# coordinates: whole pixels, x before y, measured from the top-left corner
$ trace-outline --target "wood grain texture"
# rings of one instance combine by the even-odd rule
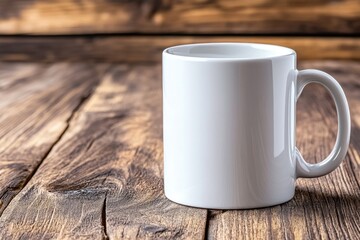
[[[360,64],[348,62],[341,63],[335,62],[324,62],[319,61],[302,63],[300,68],[315,68],[323,70],[331,74],[339,80],[347,95],[352,112],[353,126],[351,145],[345,160],[340,167],[330,174],[320,178],[298,180],[294,199],[284,204],[270,208],[244,211],[210,211],[208,238],[213,239],[338,239],[358,239],[360,235],[360,185],[360,160],[359,155],[360,151],[359,125],[359,116],[360,94],[359,90]],[[297,146],[309,162],[319,162],[330,153],[335,141],[337,126],[335,108],[330,96],[322,87],[315,85],[309,85],[304,91],[297,104]]]
[[[55,62],[59,61],[80,62],[106,62],[129,63],[148,63],[161,61],[161,53],[167,47],[181,44],[211,42],[249,42],[275,44],[289,47],[296,50],[299,59],[348,59],[360,60],[360,38],[352,38],[290,37],[195,37],[173,36],[170,37],[162,36],[122,36],[110,37],[40,37],[0,38],[0,61],[23,62]]]
[[[68,122],[74,112],[91,91],[97,80],[93,69],[84,70],[81,66],[73,67],[67,64],[56,64],[48,67],[43,65],[33,64],[8,64],[0,63],[0,170],[1,174],[0,181],[0,214],[6,208],[9,202],[21,189],[28,181],[46,156],[54,144],[67,128]]]
[[[268,0],[241,1],[231,0],[215,0],[209,1],[205,0],[193,1],[188,0],[182,1],[159,0],[143,1],[83,0],[55,0],[51,1],[39,0],[24,0],[12,1],[0,1],[0,34],[73,34],[96,33],[127,33],[131,32],[150,33],[279,33],[313,34],[330,33],[360,33],[360,2],[356,0],[317,0],[313,1],[299,0],[278,0],[274,1]]]
[[[94,92],[73,116],[67,129],[21,192],[13,199],[0,217],[0,236],[6,239],[30,238],[87,239],[242,239],[358,239],[360,235],[360,144],[360,63],[348,61],[302,61],[300,68],[318,68],[331,74],[342,84],[349,101],[353,126],[350,148],[343,164],[332,173],[322,178],[297,180],[296,194],[293,200],[279,206],[254,210],[230,211],[219,211],[190,208],[172,203],[164,197],[162,189],[162,170],[161,69],[159,64],[102,66],[106,70]],[[297,145],[308,162],[318,162],[329,153],[334,143],[336,131],[336,113],[329,95],[321,86],[311,85],[304,90],[298,103],[297,120]],[[21,86],[27,84],[22,81],[0,68],[0,76],[8,75],[6,83],[2,83],[2,88],[10,96],[10,86]],[[20,64],[7,64],[9,69],[21,68],[25,70],[14,72],[24,75],[34,65]],[[6,135],[0,138],[1,143],[6,141],[10,137]],[[68,70],[62,69],[61,73],[52,74],[65,74]],[[91,64],[85,69],[94,69]],[[39,74],[47,69],[39,69]]]
[[[101,83],[88,101],[73,119],[68,130],[43,163],[24,190],[13,200],[0,218],[0,235],[6,238],[40,238],[75,239],[79,238],[94,239],[104,238],[117,239],[170,239],[177,238],[200,239],[204,238],[207,211],[189,208],[170,202],[164,197],[162,189],[162,112],[160,70],[160,66],[138,67],[117,66],[110,69],[104,76]]]

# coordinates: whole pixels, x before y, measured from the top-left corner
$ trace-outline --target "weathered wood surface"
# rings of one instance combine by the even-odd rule
[[[289,202],[279,206],[255,210],[237,211],[216,211],[190,208],[173,203],[165,199],[162,188],[161,67],[157,64],[131,66],[127,65],[109,66],[102,66],[103,71],[98,86],[95,80],[92,84],[97,88],[73,113],[67,129],[53,144],[51,150],[27,184],[10,203],[0,217],[0,234],[4,239],[23,238],[94,239],[98,238],[125,239],[181,238],[194,239],[208,238],[213,239],[317,239],[321,238],[338,239],[356,239],[360,237],[360,137],[360,63],[348,61],[309,61],[301,63],[300,68],[316,68],[327,71],[339,80],[347,95],[351,109],[353,126],[351,144],[347,157],[341,167],[329,175],[318,179],[298,180],[295,198]],[[325,90],[318,86],[308,86],[298,103],[297,145],[309,161],[318,161],[328,154],[334,142],[336,130],[336,116],[334,106]],[[26,87],[26,83],[16,79],[15,75],[4,75],[3,79],[12,78],[7,82],[18,81],[17,85]],[[0,141],[7,142],[9,136],[1,136]],[[61,72],[55,72],[52,76],[66,73],[66,69]],[[9,88],[8,94],[18,94]],[[7,127],[7,123],[1,123],[1,129]],[[18,64],[8,64],[14,69]],[[4,181],[4,176],[0,174],[0,180]],[[69,81],[62,79],[65,86]],[[56,101],[50,97],[47,102]],[[17,152],[23,152],[20,145]],[[78,64],[73,64],[71,68],[76,68]],[[49,116],[45,111],[43,118]],[[89,71],[95,67],[89,65]],[[63,92],[63,99],[68,95]]]
[[[31,64],[7,64],[1,63],[0,68],[0,174],[0,214],[10,201],[30,179],[37,168],[46,157],[48,153],[66,129],[74,111],[90,93],[97,80],[95,69],[85,68],[81,65],[73,66],[66,64],[59,64],[50,66]]]
[[[172,1],[166,0],[138,1],[79,0],[19,0],[15,1],[0,1],[0,34],[63,34],[106,33],[127,33],[131,32],[150,33],[279,33],[313,34],[330,33],[360,33],[360,2],[356,0],[316,0],[312,1],[300,0],[250,0],[245,1],[227,0]]]
[[[161,61],[161,53],[167,47],[181,44],[211,42],[249,42],[275,44],[289,47],[296,50],[299,59],[349,59],[360,60],[360,38],[330,37],[332,38],[312,37],[229,37],[210,36],[206,37],[196,36],[131,36],[111,36],[105,37],[13,37],[0,38],[0,61],[23,62],[55,62],[59,61],[80,62],[106,62],[129,63],[144,63],[157,62]]]
[[[165,198],[162,192],[162,168],[161,85],[159,79],[160,67],[134,67],[121,66],[111,68],[103,77],[102,81],[90,99],[79,111],[71,122],[68,130],[46,159],[24,190],[13,200],[13,204],[5,210],[0,223],[0,235],[11,238],[41,238],[89,238],[93,239],[105,237],[130,239],[151,237],[162,238],[186,237],[199,240],[204,237],[207,210],[192,209],[172,203]]]

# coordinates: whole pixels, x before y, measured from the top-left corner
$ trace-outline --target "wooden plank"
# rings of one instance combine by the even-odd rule
[[[122,238],[129,239],[139,238],[144,239],[171,239],[175,238],[196,239],[204,238],[207,210],[188,208],[171,202],[163,196],[162,171],[162,138],[161,69],[159,65],[131,67],[125,65],[112,68],[104,77],[93,95],[71,122],[70,127],[45,160],[29,183],[14,199],[2,215],[0,221],[0,235],[9,238],[55,238],[59,239],[70,238],[85,238],[94,239],[103,238],[118,239]]]
[[[274,33],[318,34],[327,33],[360,33],[360,2],[356,0],[339,0],[335,1],[325,0],[308,1],[304,0],[293,0],[289,1],[279,0],[274,1],[270,0],[241,1],[231,0],[203,1],[175,1],[161,0],[143,1],[73,0],[55,0],[51,1],[41,0],[20,0],[16,1],[0,1],[0,34],[59,34],[126,33],[133,32],[150,33]]]
[[[149,36],[145,37],[137,36],[111,36],[107,37],[50,37],[0,38],[0,61],[23,62],[29,61],[44,62],[71,61],[72,62],[107,62],[130,63],[142,63],[157,62],[161,61],[161,56],[162,50],[170,46],[182,44],[208,42],[250,42],[274,44],[286,46],[295,49],[297,52],[299,59],[349,59],[360,60],[360,38],[326,38],[318,37],[314,38],[308,37],[217,37],[213,36],[205,37],[195,37],[173,36],[169,37],[159,36]]]
[[[86,69],[82,65],[57,64],[50,66],[35,64],[9,64],[0,63],[0,174],[0,215],[11,200],[23,187],[28,181],[56,142],[67,128],[68,122],[74,112],[89,94],[97,80],[96,73],[93,69]]]
[[[313,179],[298,179],[295,198],[289,202],[279,206],[255,210],[241,211],[211,211],[209,223],[208,239],[215,239],[337,239],[353,239],[358,237],[360,232],[360,184],[360,157],[360,144],[359,140],[360,130],[355,130],[353,134],[348,155],[341,167],[325,177]],[[310,162],[317,162],[324,158],[330,151],[334,143],[336,132],[336,112],[330,97],[324,89],[315,85],[306,88],[298,103],[297,118],[297,144],[306,159]],[[352,119],[355,124],[354,129],[360,129],[358,123],[360,99],[358,79],[360,78],[360,64],[352,62],[329,62],[315,61],[302,63],[300,68],[317,68],[327,71],[340,81],[349,99],[350,107],[353,111]]]

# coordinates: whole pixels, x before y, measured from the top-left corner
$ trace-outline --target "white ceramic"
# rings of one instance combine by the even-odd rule
[[[288,201],[293,197],[296,179],[300,177],[318,177],[329,173],[339,166],[346,154],[350,136],[350,118],[348,104],[343,91],[337,81],[326,73],[316,70],[307,70],[297,71],[296,66],[296,53],[291,49],[279,46],[247,43],[209,43],[177,46],[164,50],[163,57],[164,184],[166,197],[177,203],[196,207],[216,209],[240,209],[264,207],[278,204]],[[295,146],[296,101],[304,87],[310,82],[319,83],[328,89],[335,102],[338,116],[338,132],[335,145],[329,156],[320,163],[310,164],[305,161]]]

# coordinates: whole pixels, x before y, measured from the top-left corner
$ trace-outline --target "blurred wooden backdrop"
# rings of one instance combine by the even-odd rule
[[[61,0],[1,0],[0,5],[0,60],[13,61],[39,61],[44,62],[65,61],[140,62],[152,62],[161,60],[161,50],[167,46],[195,42],[217,42],[221,41],[244,42],[260,42],[284,45],[295,49],[301,59],[323,58],[328,59],[360,59],[360,0],[191,0]]]

